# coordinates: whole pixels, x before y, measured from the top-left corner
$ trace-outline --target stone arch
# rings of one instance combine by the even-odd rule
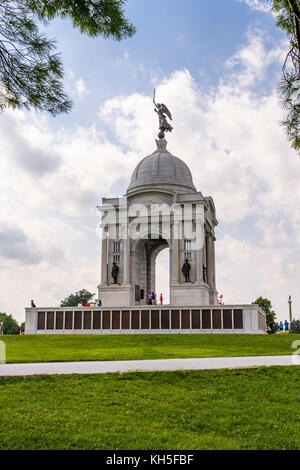
[[[152,234],[158,238],[146,238],[147,233],[143,233],[140,238],[134,241],[131,249],[132,263],[132,280],[134,285],[139,287],[145,292],[144,298],[140,303],[147,303],[148,296],[149,292],[155,292],[156,285],[155,272],[155,264],[158,254],[164,249],[170,247],[170,240],[163,238],[161,233]]]

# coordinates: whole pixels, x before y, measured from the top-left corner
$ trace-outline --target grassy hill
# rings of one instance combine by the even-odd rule
[[[161,359],[170,358],[231,357],[235,356],[288,355],[293,353],[292,342],[299,339],[299,335],[285,334],[275,335],[125,335],[103,336],[67,335],[1,336],[6,345],[7,363],[76,361],[117,360]]]
[[[300,449],[300,413],[297,405],[300,399],[300,372],[298,366],[237,370],[145,373],[92,375],[50,376],[36,378],[0,380],[0,398],[3,405],[0,409],[0,449],[129,449],[171,450],[182,449]]]

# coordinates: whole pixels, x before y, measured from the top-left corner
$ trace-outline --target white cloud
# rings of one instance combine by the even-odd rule
[[[246,3],[249,7],[253,10],[261,11],[266,13],[270,13],[272,12],[270,3],[268,1],[258,0],[237,0],[237,1]]]
[[[75,83],[77,93],[80,99],[89,94],[89,90],[88,90],[84,81],[82,78],[79,78]]]
[[[300,208],[299,161],[291,150],[280,125],[282,115],[274,81],[274,89],[264,88],[269,67],[280,64],[284,46],[280,44],[271,49],[266,46],[265,37],[255,30],[249,36],[247,45],[239,48],[236,54],[227,61],[223,77],[215,88],[203,92],[188,70],[178,70],[157,85],[157,100],[165,102],[172,111],[174,122],[174,132],[168,136],[170,151],[184,160],[190,166],[197,189],[214,198],[220,223],[217,246],[217,275],[219,288],[225,297],[225,301],[248,302],[260,295],[270,296],[282,319],[285,315],[285,304],[288,294],[298,293],[300,266]],[[32,297],[40,304],[55,304],[69,293],[83,287],[95,291],[100,270],[99,241],[96,237],[97,214],[95,208],[102,196],[121,195],[129,182],[132,171],[141,158],[153,151],[157,128],[157,118],[153,110],[152,97],[136,94],[116,97],[99,106],[99,121],[90,127],[76,127],[54,131],[50,126],[48,119],[21,113],[5,113],[0,118],[0,142],[2,153],[0,164],[0,221],[24,234],[26,244],[40,253],[39,265],[25,266],[3,256],[0,262],[0,284],[5,287],[5,295],[0,296],[0,309],[16,314],[21,320],[24,306]],[[158,279],[157,292],[162,288],[164,273]]]
[[[90,94],[90,92],[87,87],[85,80],[81,77],[76,77],[74,72],[70,69],[69,68],[66,72],[65,77],[65,88],[67,92],[67,93],[73,100],[77,99],[82,100],[84,96],[86,96]]]
[[[284,40],[275,47],[268,47],[266,33],[259,30],[253,30],[248,33],[248,44],[240,47],[234,56],[229,59],[226,63],[227,69],[232,69],[237,68],[237,73],[231,77],[234,85],[238,84],[241,87],[249,87],[264,79],[268,71],[268,67],[274,63],[283,63],[288,49],[288,41]]]

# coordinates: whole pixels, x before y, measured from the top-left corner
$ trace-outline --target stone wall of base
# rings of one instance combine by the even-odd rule
[[[183,330],[127,330],[129,331],[121,330],[105,330],[101,331],[85,330],[78,331],[60,330],[52,331],[54,330],[43,330],[45,331],[38,330],[35,334],[44,335],[105,335],[155,335],[180,334],[184,335],[189,334],[193,335],[196,334],[202,335],[211,334],[239,334],[237,335],[246,334],[251,334],[255,335],[259,334],[265,334],[265,332],[259,330],[255,331],[246,332],[243,330]],[[28,334],[33,334],[35,333],[25,333]]]
[[[129,334],[264,334],[266,322],[265,314],[258,305],[201,306],[174,307],[159,305],[155,306],[147,306],[140,308],[135,307],[122,309],[117,307],[105,308],[46,308],[26,309],[25,334],[90,334],[94,335]]]
[[[170,290],[170,294],[171,304],[178,307],[188,305],[193,306],[197,306],[201,305],[204,306],[209,305],[209,286],[204,283],[195,284],[189,283],[185,283],[184,285],[180,284],[171,284]]]
[[[117,284],[108,286],[104,285],[98,285],[98,296],[101,300],[103,305],[109,305],[114,308],[116,307],[123,308],[132,305],[133,291],[132,287],[121,286]]]

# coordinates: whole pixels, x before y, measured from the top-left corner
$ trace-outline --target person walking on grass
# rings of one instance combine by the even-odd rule
[[[284,324],[285,326],[285,330],[286,332],[289,331],[289,324],[287,320],[286,319]]]
[[[282,321],[280,321],[280,326],[279,324],[280,332],[283,332],[284,326]]]

